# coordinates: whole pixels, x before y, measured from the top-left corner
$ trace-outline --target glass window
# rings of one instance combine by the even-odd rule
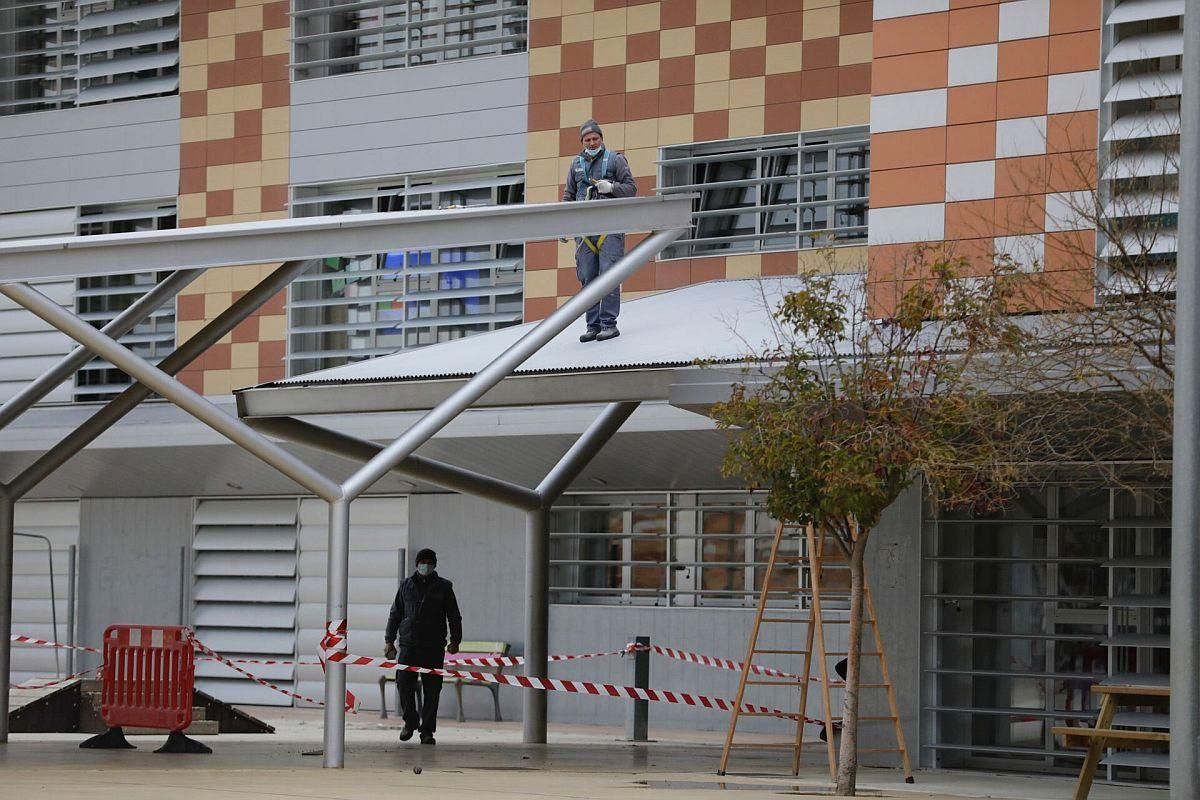
[[[691,231],[664,252],[664,258],[810,248],[866,242],[869,195],[869,137],[866,129],[856,128],[829,132],[796,134],[663,148],[661,194],[698,193],[693,205],[693,225]]]
[[[143,272],[76,278],[75,312],[97,329],[106,325],[162,280],[168,273]],[[81,208],[75,230],[80,236],[172,229],[176,227],[176,209],[173,200],[159,203]],[[131,330],[119,338],[120,342],[144,360],[156,364],[175,348],[175,303],[169,300]],[[75,375],[74,399],[81,402],[109,400],[134,383],[127,374],[97,357],[79,369]]]
[[[297,0],[295,14],[295,78],[301,79],[374,69],[409,67],[467,58],[526,52],[528,0],[420,0],[363,2],[331,4],[323,0]]]
[[[523,242],[500,242],[482,245],[355,255],[324,259],[290,286],[288,374],[298,374],[520,324],[523,318]],[[292,205],[294,216],[326,215],[438,209],[459,207],[517,204],[524,202],[524,177],[519,166],[486,173],[418,174],[369,183],[298,187]]]
[[[48,110],[127,99],[172,94],[178,90],[179,70],[179,5],[177,0],[46,0],[30,3],[6,4],[0,15],[0,115]]]

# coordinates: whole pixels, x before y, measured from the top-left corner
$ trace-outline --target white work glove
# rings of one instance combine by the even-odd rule
[[[613,185],[612,181],[605,179],[600,179],[596,184],[597,191],[602,194],[612,194],[613,190]]]

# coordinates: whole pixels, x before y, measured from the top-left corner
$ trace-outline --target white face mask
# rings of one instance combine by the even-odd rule
[[[423,576],[428,576],[434,569],[433,565],[425,562],[421,562],[423,563],[418,564],[416,568],[418,573]]]
[[[595,157],[600,151],[602,147],[599,146],[595,148],[585,148],[585,153],[590,157]]]

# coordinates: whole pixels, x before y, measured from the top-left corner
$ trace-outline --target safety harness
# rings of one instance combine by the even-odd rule
[[[582,240],[593,253],[599,255],[601,249],[607,237],[607,234],[592,238],[583,235]],[[601,170],[600,175],[601,179],[607,178],[610,151],[606,146],[601,163]],[[595,183],[588,175],[588,166],[581,153],[577,158],[577,163],[585,179],[591,183]]]

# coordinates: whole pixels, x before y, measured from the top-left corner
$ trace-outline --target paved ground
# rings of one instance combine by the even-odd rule
[[[443,723],[436,747],[398,742],[395,719],[384,722],[367,713],[352,718],[348,727],[346,770],[324,770],[319,756],[305,754],[320,747],[321,723],[318,711],[252,709],[277,727],[276,735],[204,737],[215,751],[209,756],[153,755],[164,737],[135,737],[136,751],[84,751],[77,749],[78,735],[14,735],[8,746],[0,746],[0,797],[105,800],[240,800],[252,798],[294,798],[350,800],[413,796],[438,800],[480,800],[484,798],[595,798],[599,800],[705,800],[736,791],[736,800],[821,795],[830,788],[823,767],[815,759],[804,767],[799,778],[788,776],[778,753],[744,753],[724,779],[714,774],[720,753],[720,740],[710,733],[662,732],[669,740],[634,746],[620,741],[620,731],[584,726],[552,726],[550,746],[521,745],[519,724]],[[908,787],[896,771],[863,769],[860,778],[860,796],[907,798],[992,798],[1007,800],[1066,800],[1072,796],[1073,780],[1060,777],[1024,777],[938,771],[917,774],[917,782]],[[1092,793],[1093,800],[1166,800],[1165,791],[1099,786]]]

